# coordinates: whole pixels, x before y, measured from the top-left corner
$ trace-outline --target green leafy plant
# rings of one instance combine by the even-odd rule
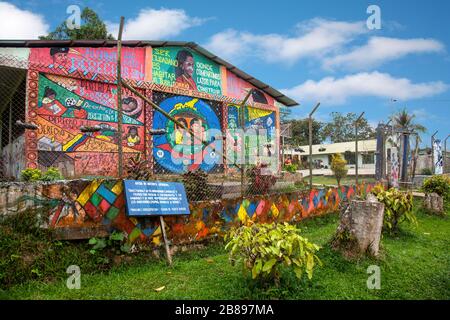
[[[283,166],[283,170],[284,170],[291,173],[296,173],[296,172],[298,169],[298,165],[296,164],[287,164]]]
[[[423,184],[421,188],[422,191],[426,193],[436,193],[447,201],[450,199],[450,177],[443,175],[435,175],[431,177],[426,179],[425,179]]]
[[[385,205],[384,218],[384,229],[391,233],[395,233],[398,232],[399,224],[405,221],[417,225],[417,220],[413,212],[413,198],[411,193],[406,193],[394,188],[388,189],[390,190],[385,190],[381,187],[375,187],[371,192],[376,195],[377,199]]]
[[[63,180],[64,178],[62,174],[60,172],[58,168],[53,167],[49,167],[46,172],[42,175],[41,180],[44,181],[52,181]]]
[[[252,275],[252,279],[269,280],[274,281],[277,286],[279,284],[281,267],[287,267],[294,271],[297,278],[301,278],[303,271],[306,271],[308,278],[311,279],[313,275],[313,270],[317,263],[321,265],[321,262],[315,253],[321,248],[300,235],[300,229],[287,223],[272,223],[270,224],[258,224],[246,225],[233,229],[226,235],[225,240],[229,242],[226,244],[225,249],[230,251],[229,257],[232,264],[237,262],[243,264],[244,270],[250,271]]]
[[[109,238],[91,238],[88,243],[93,247],[88,251],[92,254],[96,254],[97,252],[109,247],[116,250],[118,253],[122,252],[129,253],[131,249],[131,244],[124,242],[125,238],[124,233],[115,231],[110,234]]]
[[[333,154],[332,157],[331,165],[331,169],[334,174],[338,184],[339,187],[340,185],[341,180],[347,176],[348,170],[346,167],[347,162],[342,157],[340,154]]]
[[[43,173],[40,169],[36,169],[28,168],[24,170],[21,171],[21,180],[31,182],[36,181],[53,181],[60,180],[64,179],[64,178],[58,169],[54,167],[49,167],[45,173]]]
[[[39,169],[26,168],[26,169],[21,171],[21,178],[23,181],[27,181],[29,182],[33,181],[37,181],[41,179],[42,177],[42,171]]]
[[[429,168],[424,168],[421,170],[421,174],[424,175],[432,175],[432,170]]]

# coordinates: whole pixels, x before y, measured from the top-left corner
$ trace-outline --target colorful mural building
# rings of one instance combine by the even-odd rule
[[[280,155],[278,130],[280,125],[279,109],[298,105],[295,101],[195,44],[190,42],[124,41],[122,53],[122,76],[128,83],[202,138],[206,143],[193,143],[183,138],[183,130],[130,91],[122,90],[123,122],[122,135],[118,134],[118,122],[116,73],[117,50],[115,41],[39,41],[0,41],[0,81],[10,89],[6,90],[0,87],[1,139],[2,172],[4,176],[17,178],[21,170],[28,168],[44,169],[51,166],[60,168],[66,178],[76,178],[90,176],[117,176],[118,145],[122,143],[125,160],[140,154],[151,163],[156,172],[176,174],[198,169],[211,173],[232,171],[238,153],[254,162],[262,160],[278,164]],[[256,141],[241,138],[242,129],[265,133],[256,135]],[[240,105],[249,89],[253,89],[246,106],[242,111]],[[164,129],[166,134],[157,136],[149,135],[152,129]],[[37,128],[17,127],[16,120],[33,125]],[[94,132],[80,131],[83,126],[99,128]],[[261,148],[253,148],[252,143]]]

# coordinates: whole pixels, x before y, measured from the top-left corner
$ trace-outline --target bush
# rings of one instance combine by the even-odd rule
[[[283,166],[283,170],[288,171],[286,172],[294,173],[298,170],[298,166],[295,164],[287,164]]]
[[[231,230],[229,234],[225,237],[225,240],[230,239],[224,248],[230,251],[230,260],[233,265],[236,262],[243,264],[244,270],[251,272],[253,279],[274,281],[278,286],[282,266],[292,269],[297,277],[301,278],[304,269],[311,280],[313,273],[313,269],[317,263],[322,264],[315,253],[319,250],[319,246],[315,245],[300,235],[300,229],[287,223],[280,224],[276,223],[270,224],[253,224],[249,226],[244,226]]]
[[[426,193],[436,193],[440,196],[444,198],[445,200],[449,200],[450,198],[450,177],[443,175],[435,175],[431,177],[426,179],[425,180],[422,186],[421,190]]]
[[[21,171],[21,179],[24,181],[30,182],[37,181],[53,181],[60,180],[64,179],[64,178],[58,169],[54,167],[49,167],[45,173],[41,173],[43,172],[39,169],[35,169],[29,168]]]
[[[347,175],[348,170],[346,167],[347,162],[342,157],[340,154],[336,154],[332,155],[331,169],[333,172],[337,181],[339,187],[341,179],[346,177]]]
[[[41,180],[44,181],[52,181],[63,180],[64,178],[60,172],[58,168],[53,167],[49,167],[47,171],[43,174]]]
[[[431,175],[433,174],[431,169],[429,168],[423,168],[421,172],[422,175]]]
[[[384,229],[391,233],[397,233],[399,226],[399,224],[405,221],[412,223],[417,225],[417,221],[415,216],[413,212],[413,198],[411,193],[405,193],[393,188],[386,191],[380,185],[375,187],[371,192],[376,195],[377,199],[385,205],[384,218]]]
[[[21,171],[21,179],[25,181],[31,182],[32,181],[37,181],[41,179],[42,177],[42,172],[40,169],[36,169],[28,168],[26,169]]]

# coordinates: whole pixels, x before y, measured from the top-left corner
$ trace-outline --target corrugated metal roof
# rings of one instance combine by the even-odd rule
[[[122,46],[133,47],[139,47],[148,46],[155,47],[176,46],[187,47],[192,49],[221,65],[225,66],[227,70],[235,74],[269,95],[273,97],[279,102],[289,107],[300,105],[296,101],[286,96],[274,88],[262,82],[210,52],[194,42],[172,41],[135,41],[127,40],[122,42]],[[0,47],[112,47],[116,46],[117,40],[0,40]]]
[[[355,141],[346,142],[329,144],[317,144],[312,146],[312,154],[315,155],[328,154],[343,153],[347,151],[355,152]],[[372,139],[370,140],[364,140],[358,141],[358,152],[372,152],[376,151],[376,139]],[[285,150],[285,154],[304,155],[309,155],[309,145],[302,145],[304,146],[299,146],[292,149]],[[303,152],[295,151],[295,149],[301,149],[305,151]],[[319,151],[319,149],[324,149],[326,150]]]

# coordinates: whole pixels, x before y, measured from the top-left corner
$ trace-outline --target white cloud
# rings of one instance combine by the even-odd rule
[[[435,120],[437,117],[433,114],[428,111],[424,108],[419,108],[421,109],[416,109],[412,111],[412,113],[416,118],[418,120],[423,120],[421,121],[430,120]]]
[[[159,9],[149,9],[141,9],[137,17],[126,20],[123,33],[123,39],[134,40],[159,40],[178,35],[183,31],[189,28],[200,25],[207,19],[191,17],[182,9],[167,9],[163,8]],[[117,37],[119,27],[118,23],[107,22],[108,31],[113,35]]]
[[[248,32],[241,32],[233,29],[229,29],[213,35],[204,46],[213,52],[227,59],[238,59],[247,56],[255,56],[263,59],[269,62],[279,62],[292,63],[304,57],[320,57],[326,54],[340,50],[344,45],[352,41],[356,36],[367,32],[364,22],[345,22],[328,20],[316,18],[296,25],[296,35],[291,37],[279,34],[255,34]]]
[[[388,74],[374,71],[370,73],[359,73],[346,76],[342,78],[327,77],[317,81],[309,80],[299,85],[289,89],[283,89],[282,92],[298,101],[319,101],[327,105],[340,105],[345,103],[350,97],[361,97],[366,96],[382,98],[394,98],[404,100],[418,99],[424,97],[436,95],[447,90],[449,86],[441,81],[422,83],[412,83],[408,78],[395,78]]]
[[[48,34],[49,26],[45,21],[44,17],[31,11],[23,10],[7,2],[0,2],[0,39],[22,39],[26,40],[31,39],[37,39],[39,36]]]
[[[366,45],[356,48],[351,52],[324,59],[324,68],[342,67],[352,69],[366,69],[376,67],[386,62],[401,58],[410,54],[431,53],[442,52],[444,49],[444,45],[440,42],[433,39],[402,39],[382,37],[372,37]]]

